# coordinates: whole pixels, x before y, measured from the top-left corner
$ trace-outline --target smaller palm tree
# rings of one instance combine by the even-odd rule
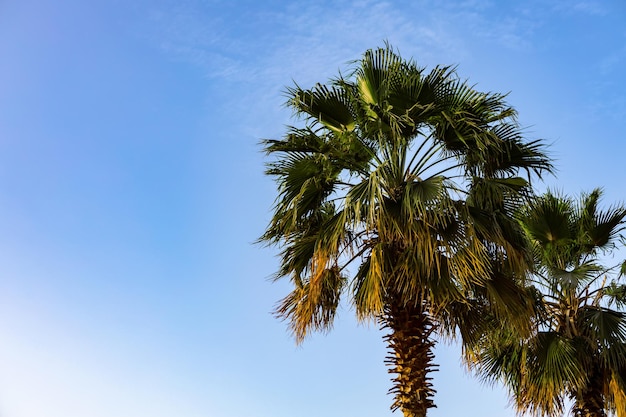
[[[489,382],[501,380],[508,386],[519,412],[543,416],[561,415],[568,400],[572,403],[572,415],[579,417],[605,417],[611,412],[620,417],[626,416],[626,314],[620,310],[626,303],[626,286],[618,281],[626,272],[626,263],[608,268],[601,263],[625,240],[619,233],[625,228],[626,210],[623,206],[615,206],[604,211],[597,209],[601,192],[598,188],[589,194],[583,194],[579,202],[550,192],[538,199],[523,211],[521,221],[533,248],[536,264],[529,291],[535,294],[536,302],[535,331],[530,338],[518,337],[514,331],[501,327],[495,332],[485,337],[477,350],[477,371]]]

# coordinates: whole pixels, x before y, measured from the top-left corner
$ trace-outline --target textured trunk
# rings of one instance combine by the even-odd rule
[[[391,407],[393,411],[400,409],[406,417],[425,417],[429,408],[435,407],[433,400],[434,390],[429,376],[430,372],[435,371],[437,366],[433,364],[434,355],[433,350],[435,343],[430,337],[435,328],[427,313],[424,312],[421,306],[405,306],[389,303],[385,310],[385,317],[383,317],[383,328],[389,331],[385,338],[391,353],[386,360],[390,373],[397,375],[393,379],[394,386],[390,391],[394,396],[394,401]]]
[[[605,412],[603,391],[602,376],[600,371],[597,368],[592,374],[586,387],[577,392],[575,396],[575,403],[572,411],[575,417],[607,417],[607,413]]]

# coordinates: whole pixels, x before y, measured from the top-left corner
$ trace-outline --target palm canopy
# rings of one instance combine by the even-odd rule
[[[564,196],[548,193],[535,201],[522,211],[521,221],[533,248],[536,264],[532,288],[536,295],[537,307],[534,332],[531,338],[522,338],[507,329],[500,329],[500,334],[488,336],[479,355],[478,371],[489,380],[502,379],[509,388],[519,411],[548,416],[561,414],[568,399],[573,401],[572,413],[576,416],[603,417],[613,410],[620,417],[626,416],[626,316],[621,310],[625,303],[626,287],[620,281],[626,269],[626,263],[609,267],[602,264],[603,258],[624,242],[620,234],[626,226],[626,208],[618,205],[605,210],[598,209],[601,191],[597,189],[588,194],[584,194],[578,202]]]
[[[305,122],[303,127],[290,127],[282,140],[264,140],[265,151],[273,158],[266,171],[278,183],[278,195],[270,223],[261,240],[282,247],[281,264],[276,277],[290,277],[295,289],[277,305],[276,314],[288,320],[298,342],[312,330],[330,329],[342,294],[347,293],[360,319],[377,318],[396,335],[403,333],[398,329],[419,315],[424,348],[430,348],[431,332],[453,334],[470,312],[468,297],[479,297],[489,305],[525,307],[511,276],[523,275],[529,260],[521,231],[511,215],[530,191],[529,177],[552,168],[539,141],[525,142],[519,130],[513,109],[507,105],[502,95],[479,92],[457,77],[452,67],[437,67],[428,73],[411,61],[406,61],[388,47],[367,51],[348,77],[342,76],[307,90],[297,86],[287,89],[288,105]],[[396,385],[417,383],[403,398],[397,385],[395,408],[401,408],[406,415],[423,415],[432,404],[428,380],[424,375]],[[388,341],[395,354],[393,373],[402,367],[396,362],[403,356],[401,346],[411,334]],[[418,367],[430,369],[428,353]],[[527,173],[527,179],[518,176],[521,169]]]

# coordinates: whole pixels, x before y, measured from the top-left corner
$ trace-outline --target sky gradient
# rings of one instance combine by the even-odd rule
[[[284,103],[283,89],[295,82],[305,87],[337,75],[366,50],[390,42],[406,58],[414,58],[420,66],[458,65],[458,73],[482,91],[507,92],[529,139],[544,138],[558,170],[556,177],[547,177],[537,189],[553,188],[574,194],[602,185],[607,203],[626,201],[626,126],[626,4],[622,1],[393,1],[345,0],[331,1],[113,0],[8,0],[0,3],[0,340],[0,417],[239,417],[390,416],[389,376],[384,366],[385,346],[375,325],[358,325],[349,306],[343,306],[332,333],[315,335],[296,347],[284,324],[271,316],[273,305],[288,292],[288,284],[268,281],[278,264],[274,251],[254,244],[269,220],[276,187],[265,177],[259,139],[281,137],[291,120]],[[457,347],[440,344],[435,355],[441,370],[435,374],[436,408],[429,416],[513,417],[503,390],[483,386],[462,369]]]

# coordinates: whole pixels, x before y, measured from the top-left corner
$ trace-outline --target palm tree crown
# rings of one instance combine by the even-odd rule
[[[560,415],[568,398],[573,403],[572,414],[578,417],[605,417],[608,412],[615,411],[619,417],[626,417],[626,314],[619,310],[625,303],[626,287],[618,281],[625,271],[626,263],[621,266],[607,267],[602,264],[602,258],[610,253],[620,241],[620,233],[625,227],[626,207],[616,206],[603,211],[597,207],[602,192],[598,188],[589,194],[583,195],[579,202],[549,192],[523,210],[521,220],[533,248],[537,266],[532,281],[537,301],[535,330],[530,338],[521,338],[507,329],[500,329],[498,336],[488,335],[480,353],[479,372],[489,380],[503,379],[510,390],[519,411],[547,416]]]
[[[433,403],[429,372],[434,369],[432,350],[435,335],[472,335],[470,299],[506,314],[517,307],[518,313],[526,308],[512,277],[524,274],[529,261],[521,229],[511,215],[529,192],[529,176],[552,168],[539,141],[524,142],[515,120],[516,112],[505,103],[502,95],[479,92],[457,78],[451,67],[438,67],[427,73],[412,61],[404,61],[389,47],[367,51],[348,78],[342,76],[307,90],[297,86],[287,90],[288,104],[305,123],[304,127],[290,127],[282,140],[264,140],[265,151],[273,157],[266,172],[277,180],[278,192],[273,218],[261,240],[282,247],[281,262],[277,277],[289,277],[295,289],[278,304],[276,313],[287,320],[298,342],[312,330],[329,330],[342,295],[347,293],[360,319],[376,318],[389,330],[390,372],[395,373],[393,409],[401,409],[405,416],[424,416]],[[519,170],[526,170],[528,180],[518,176]]]

